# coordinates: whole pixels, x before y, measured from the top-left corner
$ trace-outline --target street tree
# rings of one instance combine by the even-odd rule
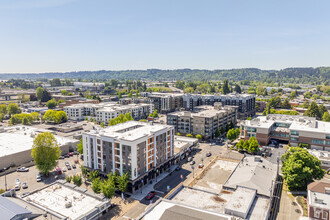
[[[42,87],[38,87],[36,91],[36,96],[39,101],[41,101],[43,94],[44,89]]]
[[[243,148],[244,142],[242,139],[236,144],[236,148],[240,151],[243,151],[244,147]]]
[[[105,197],[110,199],[111,198],[114,196],[116,188],[115,182],[111,179],[107,178],[109,179],[102,181],[101,186],[101,190]]]
[[[243,149],[246,151],[249,151],[249,141],[247,140],[245,140],[243,145]]]
[[[196,137],[197,139],[202,140],[202,138],[203,138],[201,134],[197,134]]]
[[[310,105],[307,110],[304,114],[304,116],[315,117],[315,118],[319,119],[323,116],[320,113],[319,109],[317,104],[313,101]]]
[[[322,119],[322,121],[329,122],[330,122],[330,116],[328,111],[324,112]]]
[[[230,93],[229,84],[228,86],[228,81],[229,80],[225,79],[223,84],[222,91],[223,94],[226,94]]]
[[[19,107],[16,103],[10,103],[9,105],[8,103],[7,110],[7,114],[11,117],[12,114],[17,114],[21,113],[21,109]]]
[[[57,101],[56,103],[55,99],[50,99],[52,100],[47,101],[46,106],[50,109],[55,109],[56,105],[57,107]]]
[[[253,135],[249,140],[249,150],[247,150],[251,153],[255,153],[259,152],[259,145],[257,140]]]
[[[117,185],[119,190],[123,193],[125,193],[127,190],[128,183],[130,176],[129,172],[124,173],[122,176],[118,176],[116,179]]]
[[[78,186],[78,187],[82,185],[82,179],[81,175],[74,175],[72,179],[73,183],[77,186]]]
[[[53,134],[49,132],[43,132],[45,133],[41,133],[34,139],[32,148],[31,155],[34,160],[37,167],[40,172],[47,175],[53,169],[54,169],[57,164],[57,161],[61,153],[61,151]]]
[[[3,104],[0,104],[0,113],[4,115],[8,114],[7,113],[7,105]]]
[[[193,135],[194,134],[187,134],[186,137],[191,137],[192,139]]]
[[[101,191],[101,181],[99,177],[95,178],[93,181],[92,179],[92,184],[91,189],[92,187],[93,192],[99,194]]]
[[[77,145],[77,151],[80,153],[78,154],[83,154],[83,139],[81,138],[79,143]]]
[[[215,132],[215,136],[217,139],[220,135],[220,132],[218,128],[217,128]]]
[[[286,182],[288,186],[289,190],[306,190],[308,184],[316,180],[322,179],[325,173],[321,166],[321,162],[319,159],[312,155],[305,149],[298,147],[292,147],[281,157],[282,163],[282,169],[283,177]]]
[[[241,92],[241,88],[237,83],[234,88],[234,91],[240,94],[241,94],[242,90]]]

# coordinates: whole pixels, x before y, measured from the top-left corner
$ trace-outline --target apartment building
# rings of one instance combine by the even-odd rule
[[[193,110],[196,106],[207,105],[214,105],[214,103],[218,102],[222,103],[223,106],[238,106],[238,117],[241,118],[247,118],[247,117],[255,115],[256,110],[255,105],[255,95],[247,94],[240,94],[233,93],[225,95],[219,94],[210,95],[190,94],[185,94],[183,97],[183,107],[187,110]]]
[[[321,180],[309,184],[308,187],[307,193],[308,211],[308,217],[311,219],[329,220],[330,218],[330,181],[326,180]]]
[[[94,130],[83,134],[84,166],[93,169],[99,170],[101,174],[105,175],[111,172],[116,172],[122,175],[123,173],[130,172],[130,178],[129,191],[133,192],[162,172],[168,168],[174,158],[174,130],[172,126],[133,121],[123,123],[108,127],[98,131]]]
[[[94,118],[99,123],[108,124],[109,120],[117,117],[121,114],[125,114],[130,112],[133,118],[137,120],[142,118],[146,118],[148,115],[154,111],[154,106],[151,104],[145,104],[143,103],[139,104],[135,104],[121,105],[114,102],[106,102],[108,103],[91,104],[87,103],[83,104],[76,104],[69,106],[62,107],[70,120],[77,120],[75,121],[85,120],[85,118]]]
[[[183,104],[183,96],[185,96],[181,93],[160,93],[156,92],[152,93],[148,92],[144,92],[139,94],[142,95],[140,96],[147,97],[157,110],[160,113],[167,113],[172,112],[181,108]]]
[[[252,120],[247,120],[241,123],[241,138],[248,139],[253,136],[257,138],[257,139],[261,145],[267,145],[271,139],[280,141],[281,142],[289,143],[293,146],[297,146],[301,143],[307,144],[313,149],[330,151],[330,123],[328,122],[319,121],[314,118],[305,116],[299,116],[270,114],[266,116],[261,116]]]
[[[167,124],[173,126],[176,132],[183,134],[191,134],[195,135],[200,134],[202,135],[204,139],[213,139],[215,136],[215,132],[217,129],[221,130],[221,128],[225,129],[227,124],[231,122],[236,123],[237,117],[237,106],[227,106],[223,107],[220,103],[214,103],[214,106],[207,106],[207,105],[195,107],[192,112],[186,111],[175,112],[167,114]]]

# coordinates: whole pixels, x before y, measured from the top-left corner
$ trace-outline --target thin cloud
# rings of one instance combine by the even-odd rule
[[[72,2],[76,1],[78,0],[5,0],[0,2],[0,9],[24,9],[43,8],[48,8],[61,6]]]

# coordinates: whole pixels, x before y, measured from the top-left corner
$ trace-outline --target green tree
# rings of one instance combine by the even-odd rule
[[[310,92],[306,92],[304,95],[304,98],[308,98],[307,99],[311,98],[311,93]]]
[[[217,139],[220,135],[220,132],[218,128],[217,128],[215,132],[215,136]]]
[[[130,91],[127,97],[130,98],[133,96],[132,93],[132,91]]]
[[[33,112],[29,114],[31,115],[33,121],[39,121],[40,117],[40,114],[37,112]]]
[[[4,115],[4,117],[7,113],[7,106],[4,104],[0,104],[0,113]]]
[[[46,106],[50,109],[54,109],[57,105],[57,103],[55,99],[50,99],[52,100],[47,101]]]
[[[83,139],[81,138],[79,143],[77,145],[77,151],[80,153],[78,154],[83,154]]]
[[[96,177],[98,178],[94,178],[96,179],[92,180],[92,184],[91,189],[92,187],[93,192],[99,194],[101,191],[101,182],[100,178]]]
[[[289,102],[288,98],[287,98],[283,101],[282,106],[282,108],[289,109],[293,108],[292,107]]]
[[[259,95],[263,96],[267,95],[267,91],[262,85],[258,85],[256,90],[256,94]]]
[[[243,145],[243,149],[246,151],[249,151],[249,141],[247,140],[245,140]]]
[[[231,141],[235,140],[236,138],[236,133],[234,129],[230,129],[227,133],[227,138]]]
[[[321,104],[318,106],[320,114],[322,117],[324,113],[328,111],[326,107],[322,104]]]
[[[234,88],[234,91],[237,93],[241,94],[242,91],[240,86],[237,84],[236,84]]]
[[[94,170],[89,173],[89,177],[92,181],[97,178],[98,178],[99,174],[97,170]]]
[[[251,153],[255,153],[259,152],[259,145],[257,140],[253,135],[249,140],[249,150],[247,150]]]
[[[50,100],[51,100],[51,95],[47,90],[43,90],[43,93],[41,97],[41,102],[46,102]]]
[[[308,103],[310,102],[306,101],[302,104],[302,108],[308,108],[310,104]]]
[[[197,139],[202,140],[202,138],[203,138],[201,134],[197,134],[196,137]]]
[[[222,91],[223,94],[227,94],[231,92],[230,91],[228,84],[228,80],[226,79],[225,79],[223,84]]]
[[[48,175],[49,171],[50,171],[55,168],[56,164],[57,166],[57,161],[61,153],[61,151],[53,134],[49,132],[44,132],[46,133],[41,133],[34,139],[31,154],[32,158],[33,158],[38,169],[41,173]]]
[[[186,137],[194,138],[193,137],[193,135],[191,134],[187,134]]]
[[[158,114],[157,109],[155,109],[152,116],[154,118],[158,118]]]
[[[243,151],[244,147],[244,141],[242,139],[236,144],[236,148],[240,151]]]
[[[21,113],[21,109],[19,107],[16,103],[10,103],[7,107],[7,115],[8,113],[10,117],[12,114],[17,114]]]
[[[66,176],[65,178],[66,182],[71,183],[72,179],[72,176]]]
[[[176,135],[178,136],[181,136],[181,133],[179,132],[178,131]]]
[[[288,186],[289,190],[306,190],[308,184],[312,182],[316,179],[322,179],[324,175],[324,171],[321,167],[321,163],[319,159],[312,155],[305,149],[298,147],[292,147],[281,157],[282,163],[282,169],[283,177],[286,182]]]
[[[54,122],[58,124],[61,123],[67,122],[68,120],[67,114],[63,111],[56,111],[54,117]]]
[[[0,114],[0,122],[4,121],[3,120],[4,116],[1,112]]]
[[[77,186],[78,186],[78,187],[82,185],[82,179],[81,175],[74,175],[72,179],[73,183]]]
[[[38,87],[36,91],[36,96],[39,101],[41,101],[43,95],[44,89],[42,87]]]
[[[184,93],[189,93],[190,94],[194,93],[194,88],[192,87],[187,87],[184,91]]]
[[[104,123],[102,121],[100,125],[103,129],[104,127]]]
[[[127,190],[128,183],[130,176],[129,172],[124,173],[122,176],[118,176],[116,179],[118,187],[118,188],[121,192],[125,193]]]
[[[101,184],[101,190],[105,197],[109,198],[109,199],[113,197],[115,193],[116,187],[115,182],[111,179],[107,178],[109,179],[103,181]]]
[[[324,112],[322,119],[322,121],[329,122],[330,122],[330,116],[328,111]]]
[[[297,95],[296,91],[292,90],[294,91],[291,91],[290,95],[290,99],[293,99],[297,97]]]
[[[304,116],[314,117],[318,119],[322,118],[321,117],[321,115],[319,111],[318,105],[313,101],[310,105],[307,110],[304,114]]]
[[[65,95],[64,96],[68,95],[68,92],[65,90],[61,90],[61,95]]]

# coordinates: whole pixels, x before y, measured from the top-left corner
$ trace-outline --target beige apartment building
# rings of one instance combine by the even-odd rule
[[[236,124],[237,116],[237,106],[222,106],[221,103],[215,103],[214,106],[207,106],[209,105],[195,107],[193,112],[185,111],[175,112],[167,114],[167,124],[174,126],[175,131],[185,135],[187,134],[191,134],[195,135],[200,134],[203,136],[203,139],[212,139],[215,137],[215,133],[218,128],[219,132],[222,128],[225,129],[227,125],[231,123]]]
[[[126,172],[130,172],[129,191],[133,192],[142,186],[142,184],[146,184],[157,175],[163,172],[170,166],[174,159],[174,130],[172,126],[132,121],[126,122],[98,130],[93,130],[83,134],[84,166],[88,168],[98,170],[101,174],[106,175],[111,172],[115,172],[121,175]]]
[[[267,145],[271,140],[275,140],[286,143],[290,143],[292,146],[297,146],[301,143],[309,145],[311,149],[323,150],[330,151],[330,123],[316,120],[315,118],[303,116],[299,116],[270,114],[271,115],[263,116],[259,117],[252,120],[247,120],[241,123],[241,138],[248,139],[253,136],[256,137],[260,145]]]

